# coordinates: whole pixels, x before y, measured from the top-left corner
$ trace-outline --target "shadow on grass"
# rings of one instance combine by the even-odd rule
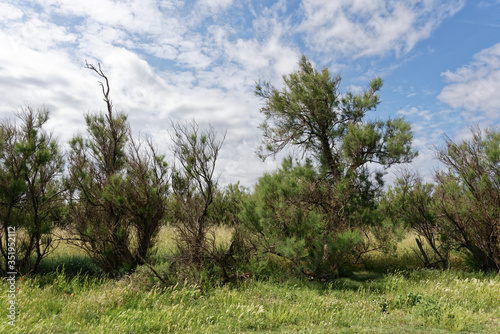
[[[36,272],[37,275],[45,275],[60,272],[64,272],[66,276],[71,277],[81,276],[98,277],[102,277],[102,272],[97,265],[92,262],[92,260],[84,255],[59,255],[49,257],[42,260]]]

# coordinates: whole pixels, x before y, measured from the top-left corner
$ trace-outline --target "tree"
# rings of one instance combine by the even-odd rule
[[[213,202],[208,212],[210,219],[220,224],[231,227],[236,227],[240,224],[239,215],[242,209],[242,206],[249,197],[249,190],[241,185],[238,181],[236,184],[229,184],[221,189],[217,188],[214,195]]]
[[[317,279],[324,280],[346,275],[365,253],[379,249],[385,246],[387,230],[383,231],[383,227],[375,224],[365,226],[359,222],[355,224],[350,222],[350,218],[341,216],[339,210],[337,218],[332,217],[332,206],[339,205],[339,199],[334,197],[330,183],[325,180],[309,160],[302,165],[288,156],[277,171],[267,173],[259,179],[254,192],[244,203],[244,209],[240,215],[243,225],[248,229],[252,244],[256,245],[260,253],[278,256],[291,264],[295,271]],[[364,212],[353,213],[353,220],[360,219]],[[331,225],[335,219],[342,219],[337,224]]]
[[[0,140],[1,150],[0,189],[0,201],[1,207],[0,216],[2,225],[1,234],[2,232],[1,241],[2,241],[1,250],[4,260],[5,267],[1,269],[6,273],[9,271],[7,262],[8,256],[8,246],[9,228],[11,229],[23,223],[19,216],[19,211],[21,203],[26,187],[24,180],[23,165],[24,163],[15,151],[15,147],[20,139],[20,135],[15,125],[7,122],[3,122],[0,128],[1,142]]]
[[[397,180],[396,186],[387,193],[386,200],[393,211],[389,216],[403,221],[425,239],[432,251],[432,256],[427,255],[422,246],[422,241],[416,240],[426,266],[432,266],[442,262],[444,269],[452,265],[449,261],[449,254],[452,249],[465,249],[477,268],[487,271],[500,271],[500,132],[493,130],[482,131],[474,127],[471,132],[473,138],[457,142],[447,138],[446,147],[437,150],[437,157],[448,169],[435,173],[435,184],[423,184],[417,175],[405,174]]]
[[[174,226],[177,232],[177,246],[179,250],[179,257],[182,264],[194,270],[193,274],[198,275],[201,270],[215,266],[220,270],[223,282],[231,280],[232,272],[238,264],[245,246],[236,221],[232,222],[234,231],[231,242],[227,247],[219,243],[214,229],[228,220],[237,218],[233,215],[235,208],[231,208],[233,212],[220,213],[221,207],[224,203],[218,188],[218,179],[215,173],[216,163],[226,134],[219,139],[214,128],[210,126],[205,130],[200,129],[195,120],[191,124],[177,123],[172,124],[174,131],[172,138],[174,143],[173,150],[178,166],[174,168],[172,180],[174,207]],[[230,188],[233,192],[238,191]]]
[[[259,153],[262,158],[275,155],[288,146],[297,147],[305,154],[315,159],[319,167],[320,175],[330,184],[329,221],[328,228],[332,233],[352,227],[350,225],[373,224],[373,212],[376,206],[376,199],[380,196],[383,184],[382,173],[368,168],[369,164],[382,165],[385,169],[397,163],[410,162],[417,154],[411,150],[412,133],[410,125],[401,118],[385,121],[366,121],[367,112],[375,109],[380,100],[377,94],[382,85],[382,80],[378,78],[374,79],[366,91],[358,95],[348,92],[342,96],[339,91],[340,76],[332,77],[326,67],[318,73],[304,55],[299,63],[299,70],[284,77],[285,86],[281,91],[266,83],[259,83],[256,87],[256,94],[265,101],[261,111],[266,117],[262,125],[264,146]]]
[[[339,75],[332,77],[326,67],[319,73],[303,55],[297,72],[283,77],[285,86],[281,91],[265,82],[257,84],[255,93],[265,101],[261,111],[266,118],[262,126],[264,147],[258,152],[262,158],[275,155],[288,146],[297,146],[307,154],[311,154],[319,163],[323,172],[329,177],[334,184],[354,173],[368,163],[375,163],[388,167],[396,163],[410,162],[416,153],[411,150],[412,133],[410,125],[400,118],[386,121],[366,121],[365,117],[368,111],[374,110],[379,102],[378,92],[382,86],[382,80],[378,78],[374,79],[366,91],[358,95],[348,92],[342,96],[339,90],[341,79]]]
[[[104,81],[100,83],[107,109],[107,113],[86,114],[85,119],[87,126],[88,140],[78,135],[70,141],[71,147],[69,164],[70,174],[68,181],[71,188],[70,205],[70,221],[76,233],[71,240],[84,249],[95,262],[107,273],[114,276],[131,271],[138,265],[146,261],[165,214],[165,197],[169,192],[168,175],[168,168],[164,155],[159,155],[150,140],[143,146],[144,142],[130,139],[131,133],[126,114],[115,113],[110,98],[109,80],[102,71],[100,65],[97,68],[87,63],[87,68],[98,74]]]
[[[342,95],[339,91],[341,76],[332,76],[326,68],[319,73],[303,55],[297,71],[284,77],[284,88],[280,90],[265,82],[258,83],[255,92],[265,102],[261,110],[266,120],[260,125],[263,132],[263,144],[258,153],[263,159],[277,154],[287,147],[296,147],[306,156],[316,162],[318,172],[313,183],[323,190],[320,201],[316,201],[317,196],[303,196],[289,198],[279,206],[298,201],[307,207],[315,208],[312,212],[321,212],[321,233],[315,234],[322,237],[305,239],[304,249],[316,260],[316,276],[329,277],[341,274],[341,266],[355,253],[362,254],[382,246],[369,247],[368,237],[375,232],[381,236],[388,233],[379,233],[382,221],[376,210],[383,184],[381,172],[374,172],[368,168],[368,164],[377,164],[387,168],[397,163],[410,162],[416,154],[411,148],[412,134],[410,125],[401,118],[385,121],[370,121],[366,119],[367,112],[375,109],[380,100],[377,94],[383,84],[380,78],[374,79],[366,91],[358,95],[348,92]],[[281,218],[263,215],[254,219],[263,219],[269,224],[276,224]],[[304,220],[301,224],[306,224],[303,229],[313,228],[313,221]],[[279,195],[269,199],[279,201]],[[283,167],[285,172],[290,168]]]
[[[326,212],[322,209],[322,205],[328,202],[328,193],[310,162],[303,165],[295,164],[290,156],[283,161],[281,168],[272,173],[267,173],[260,178],[251,197],[244,204],[244,209],[240,217],[249,231],[248,235],[254,236],[252,243],[261,246],[261,250],[264,254],[270,253],[290,261],[297,270],[322,276],[324,270],[318,268],[328,261],[316,261],[319,254],[328,255],[323,250],[324,241],[328,236],[326,224]],[[330,262],[334,267],[329,272],[338,271],[343,264]]]
[[[500,132],[492,129],[484,132],[476,128],[471,131],[473,139],[455,142],[448,138],[446,147],[438,150],[438,159],[445,164],[448,171],[436,173],[437,188],[436,197],[439,202],[441,212],[454,230],[453,236],[460,247],[467,249],[473,259],[480,269],[487,271],[500,271]]]
[[[179,246],[183,255],[187,257],[187,263],[203,264],[206,245],[206,235],[210,226],[209,215],[209,209],[213,201],[217,184],[217,180],[214,174],[219,151],[222,146],[223,140],[217,140],[216,132],[211,126],[208,131],[200,131],[199,126],[193,121],[190,126],[180,123],[173,124],[174,132],[172,139],[174,143],[174,154],[181,168],[175,168],[172,181],[177,207],[176,218],[179,235]]]
[[[146,147],[142,148],[141,144],[130,138],[129,152],[127,161],[126,178],[123,191],[126,195],[123,205],[127,214],[130,218],[134,234],[137,239],[136,262],[142,265],[148,258],[150,252],[165,216],[167,208],[166,203],[166,198],[170,193],[169,174],[169,167],[166,161],[166,155],[159,155],[151,139],[145,140]]]
[[[395,182],[394,186],[389,189],[386,193],[383,200],[384,215],[396,223],[401,222],[404,228],[409,228],[418,234],[415,239],[420,255],[425,267],[431,268],[440,264],[443,269],[447,269],[451,268],[450,255],[451,250],[457,247],[455,240],[453,227],[444,219],[439,205],[439,201],[436,197],[436,185],[423,182],[421,178],[418,174],[407,171],[403,171],[401,175]]]
[[[23,124],[19,127],[12,123],[5,122],[0,125],[1,148],[0,185],[0,197],[2,229],[2,256],[7,260],[8,227],[16,227],[16,271],[27,273],[35,271],[41,260],[49,254],[52,249],[53,243],[52,230],[61,219],[64,204],[62,194],[64,190],[60,181],[64,166],[64,160],[57,142],[50,132],[46,132],[43,128],[49,118],[49,112],[44,109],[36,110],[29,106],[20,111],[17,116]]]

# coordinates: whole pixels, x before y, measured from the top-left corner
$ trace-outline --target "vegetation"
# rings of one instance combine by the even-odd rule
[[[225,136],[218,140],[215,130],[211,127],[206,131],[201,131],[195,121],[190,125],[174,123],[174,154],[180,167],[173,170],[173,224],[177,233],[176,243],[178,250],[176,259],[181,265],[186,266],[197,276],[203,271],[215,266],[211,272],[205,272],[211,276],[221,276],[223,281],[228,282],[240,263],[235,258],[241,259],[246,251],[239,228],[239,224],[236,219],[237,213],[231,212],[238,209],[238,202],[239,188],[230,186],[223,193],[217,189],[217,177],[215,173],[216,162]],[[215,227],[223,223],[231,225],[234,231],[230,245],[218,243]],[[235,206],[227,212],[221,210],[228,209],[227,200]]]
[[[491,130],[484,133],[478,129],[472,129],[471,140],[464,140],[458,143],[448,139],[446,147],[437,151],[438,158],[448,167],[447,171],[438,172],[435,176],[436,184],[423,184],[418,175],[405,174],[398,181],[396,186],[388,191],[387,200],[395,218],[403,221],[420,235],[416,240],[426,266],[431,267],[441,262],[444,268],[450,267],[449,254],[452,249],[467,249],[467,255],[474,266],[485,271],[499,272],[500,268],[500,200],[500,132]],[[420,237],[424,238],[432,250],[432,257],[425,253]],[[433,256],[438,261],[432,260]]]
[[[265,101],[261,111],[267,117],[262,125],[264,146],[260,153],[263,158],[277,154],[288,146],[297,146],[310,160],[305,165],[292,167],[290,159],[284,162],[282,170],[273,176],[265,176],[259,180],[255,195],[262,198],[247,208],[247,220],[266,241],[265,248],[277,247],[278,252],[304,268],[311,275],[324,279],[345,274],[346,265],[370,250],[381,248],[386,240],[386,233],[380,231],[382,224],[381,216],[375,212],[383,184],[382,173],[368,168],[369,163],[381,165],[386,168],[396,163],[409,162],[417,154],[411,150],[412,135],[409,124],[402,119],[383,121],[370,121],[366,119],[367,112],[374,109],[379,102],[378,90],[383,86],[380,78],[374,79],[366,91],[357,95],[339,92],[340,76],[332,76],[326,67],[319,73],[303,55],[298,71],[284,77],[285,86],[281,91],[266,83],[258,83],[255,93]],[[374,246],[369,236],[380,237]]]
[[[18,318],[14,329],[4,321],[0,321],[0,332],[9,333],[251,333],[497,333],[500,325],[500,276],[476,272],[425,270],[395,270],[388,274],[360,271],[350,277],[336,279],[327,283],[295,278],[284,281],[272,279],[249,279],[236,284],[211,285],[182,282],[166,286],[146,268],[140,268],[134,274],[117,280],[92,275],[88,263],[80,264],[89,274],[78,274],[74,261],[84,261],[76,250],[62,254],[53,254],[43,261],[60,267],[57,272],[23,278],[17,284]],[[395,254],[374,256],[372,260],[380,266],[386,263],[405,265],[412,260],[405,255],[408,249],[402,248]],[[159,242],[167,246],[172,240],[172,229],[166,227]],[[6,306],[8,285],[4,283],[0,286],[0,304]],[[6,307],[1,307],[0,318],[6,319]]]
[[[500,132],[487,131],[485,136],[480,130],[472,130],[472,139],[458,143],[448,140],[447,148],[438,151],[438,157],[448,168],[448,172],[441,172],[436,175],[436,180],[439,186],[437,196],[443,214],[447,222],[452,225],[454,233],[451,235],[459,246],[466,248],[479,268],[486,271],[500,272]]]
[[[196,123],[171,122],[172,155],[160,154],[150,138],[134,138],[125,113],[116,113],[110,98],[110,83],[100,66],[86,65],[99,79],[107,112],[86,114],[87,134],[73,136],[66,160],[52,134],[44,130],[49,111],[28,107],[19,112],[20,126],[7,120],[0,123],[0,266],[5,274],[12,270],[9,261],[13,249],[9,237],[10,229],[16,228],[16,270],[20,273],[15,284],[16,326],[0,321],[0,332],[29,333],[140,333],[153,332],[198,333],[259,332],[342,333],[459,332],[498,333],[500,314],[500,131],[473,129],[471,139],[458,142],[449,139],[436,156],[448,169],[436,173],[433,183],[425,183],[417,173],[407,171],[386,190],[381,169],[414,159],[411,126],[402,119],[371,121],[365,116],[378,105],[381,79],[376,77],[363,94],[340,93],[340,76],[332,76],[326,68],[318,72],[304,56],[297,71],[284,77],[284,88],[279,90],[267,83],[257,83],[256,94],[262,98],[264,115],[262,159],[297,147],[302,154],[285,157],[280,168],[261,176],[252,191],[237,184],[220,186],[215,170],[226,134],[218,135],[213,127],[202,128]],[[13,283],[4,280],[0,300],[11,304]],[[0,316],[7,318],[7,308],[0,309]]]
[[[68,231],[72,234],[69,240],[86,251],[89,256],[108,274],[115,276],[129,272],[146,261],[164,217],[166,208],[165,198],[169,190],[168,167],[164,156],[158,154],[150,140],[145,147],[131,137],[126,114],[115,114],[111,100],[108,80],[100,68],[87,64],[89,68],[105,80],[101,85],[107,109],[107,114],[89,114],[85,116],[89,139],[77,136],[72,139],[69,163],[69,177],[67,181],[69,186]]]
[[[403,223],[404,227],[408,228],[417,233],[415,240],[418,247],[424,267],[431,268],[441,265],[441,268],[446,269],[450,268],[451,264],[450,259],[450,253],[455,245],[450,237],[451,231],[450,226],[441,221],[442,217],[438,215],[437,210],[438,204],[434,197],[435,189],[435,185],[431,184],[424,184],[419,176],[408,171],[404,171],[399,179],[396,180],[394,187],[388,190],[382,204],[387,209],[386,214],[395,221]],[[429,245],[430,251],[426,251],[425,245]]]
[[[0,207],[1,241],[0,248],[5,264],[2,268],[4,274],[12,271],[8,265],[8,260],[12,260],[9,254],[9,230],[16,230],[16,270],[21,273],[30,273],[36,270],[42,259],[48,255],[51,249],[53,238],[52,230],[60,222],[63,208],[63,203],[61,179],[64,165],[64,161],[57,142],[50,133],[45,131],[43,127],[50,117],[46,109],[36,110],[29,105],[16,114],[22,124],[18,127],[15,123],[3,122],[0,126]]]

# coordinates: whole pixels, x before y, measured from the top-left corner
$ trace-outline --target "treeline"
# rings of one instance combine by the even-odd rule
[[[174,277],[197,278],[205,274],[225,283],[242,275],[284,271],[323,280],[345,275],[371,251],[389,251],[404,231],[413,230],[424,266],[450,269],[450,252],[459,250],[468,257],[472,267],[486,271],[500,271],[500,131],[473,129],[472,139],[458,142],[447,139],[446,147],[437,151],[437,156],[447,169],[436,173],[433,183],[425,184],[416,173],[404,172],[388,190],[383,187],[383,170],[396,164],[411,162],[417,154],[411,147],[412,135],[410,124],[401,118],[372,121],[365,116],[377,107],[382,80],[376,77],[361,94],[339,92],[341,76],[332,76],[326,68],[318,72],[303,55],[297,71],[284,77],[284,87],[280,90],[265,82],[257,83],[255,92],[263,101],[263,145],[258,152],[262,159],[274,156],[286,148],[295,148],[296,156],[286,158],[279,169],[260,178],[252,193],[238,184],[220,187],[214,170],[225,136],[212,128],[202,129],[195,123],[171,122],[173,148],[168,156],[158,151],[151,139],[133,137],[126,115],[113,110],[108,79],[99,66],[86,66],[100,77],[106,112],[86,114],[86,135],[74,135],[68,152],[64,154],[54,136],[43,128],[49,117],[48,110],[26,107],[17,114],[20,124],[6,120],[0,124],[0,205],[2,272],[9,272],[9,227],[16,227],[16,271],[33,274],[61,239],[82,248],[104,273],[116,277],[133,271],[144,264],[166,283]],[[169,224],[175,231],[175,251],[167,260],[170,264],[168,273],[155,271],[152,254],[160,228]],[[214,228],[222,225],[231,228],[231,239],[226,243],[219,241]]]

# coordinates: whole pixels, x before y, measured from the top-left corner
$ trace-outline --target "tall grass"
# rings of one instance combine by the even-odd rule
[[[421,269],[418,258],[412,250],[409,238],[402,242],[396,254],[371,254],[363,268],[350,277],[323,283],[294,278],[274,280],[270,278],[262,280],[255,276],[250,280],[230,285],[201,286],[185,282],[166,287],[145,267],[140,267],[134,274],[115,280],[104,278],[88,258],[75,250],[59,249],[42,262],[40,274],[18,280],[16,326],[9,326],[7,317],[8,285],[4,280],[0,287],[0,333],[404,333],[500,333],[500,275],[455,270],[443,271]],[[158,247],[153,258],[157,270],[169,270],[164,258],[175,251],[173,229],[164,227],[160,232]],[[230,228],[217,230],[218,243],[228,242],[231,236]],[[386,267],[379,271],[370,270],[370,266],[378,269],[385,263]]]
[[[408,233],[397,245],[396,251],[387,253],[377,252],[368,253],[364,257],[362,263],[362,267],[369,270],[380,272],[392,272],[398,270],[409,270],[422,269],[424,265],[424,262],[418,249],[415,239],[418,236],[414,233]],[[450,254],[450,260],[454,269],[465,270],[469,269],[466,263],[465,254],[455,251]],[[429,254],[433,252],[424,239],[422,242],[424,250]]]
[[[141,286],[141,278],[132,276],[116,281],[83,276],[69,277],[63,273],[55,275],[51,284],[47,284],[38,277],[26,278],[19,282],[17,299],[19,307],[15,329],[6,322],[6,306],[0,310],[0,333],[27,333],[248,333],[252,332],[303,333],[434,333],[453,332],[500,333],[500,276],[448,271],[419,270],[407,272],[400,272],[369,280],[353,278],[337,280],[328,284],[299,280],[294,280],[281,284],[265,281],[252,281],[236,286],[223,286],[206,290],[196,285],[180,284],[166,288]],[[1,289],[2,305],[7,305],[5,282]]]

